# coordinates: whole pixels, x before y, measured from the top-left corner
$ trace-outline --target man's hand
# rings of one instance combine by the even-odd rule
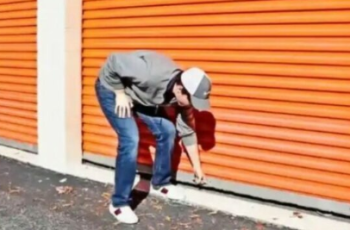
[[[124,90],[117,90],[119,91],[115,91],[116,97],[115,113],[121,118],[130,117],[131,115],[131,109],[133,106],[132,102],[129,98],[125,93]]]

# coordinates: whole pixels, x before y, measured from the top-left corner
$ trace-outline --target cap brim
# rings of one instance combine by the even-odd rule
[[[194,108],[200,111],[204,111],[209,110],[211,106],[210,107],[210,103],[209,99],[200,99],[193,96],[191,96],[191,102]]]

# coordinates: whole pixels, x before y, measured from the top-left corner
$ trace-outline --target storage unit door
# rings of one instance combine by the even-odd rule
[[[36,58],[36,30],[37,0],[0,0],[0,144],[8,145],[12,147],[20,148],[31,151],[36,151],[37,141],[37,126],[36,113],[37,109],[36,88],[37,75]]]
[[[236,182],[284,191],[341,201],[350,202],[350,26],[350,0],[328,0],[306,1],[301,0],[247,1],[191,0],[98,1],[84,0],[83,61],[83,133],[85,157],[93,160],[113,164],[117,145],[116,136],[103,116],[96,99],[93,86],[100,66],[111,51],[124,51],[138,49],[153,49],[168,54],[184,67],[199,66],[207,70],[214,82],[212,97],[212,117],[205,113],[198,116],[197,124],[204,169],[207,175],[227,183]],[[147,147],[150,142],[149,136],[142,134],[139,163],[151,164]],[[191,167],[184,153],[178,170],[191,173]]]

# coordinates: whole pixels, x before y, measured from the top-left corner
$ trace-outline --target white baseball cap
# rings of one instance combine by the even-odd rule
[[[201,69],[196,67],[192,67],[184,71],[181,76],[181,80],[184,87],[190,95],[190,99],[192,104],[194,108],[200,111],[207,110],[211,109],[210,108],[210,103],[209,98],[211,91],[212,83],[210,79],[206,73]]]

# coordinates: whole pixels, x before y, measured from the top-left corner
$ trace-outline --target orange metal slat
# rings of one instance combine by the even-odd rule
[[[10,131],[28,135],[35,136],[37,135],[37,128],[35,127],[26,126],[15,124],[8,123],[2,122],[0,122],[0,130]]]
[[[0,44],[8,44],[13,46],[14,43],[35,43],[36,41],[36,37],[33,35],[26,35],[20,36],[16,35],[14,36],[1,36],[0,39]]]
[[[266,150],[237,146],[232,146],[221,144],[216,144],[214,148],[209,151],[213,154],[217,154],[219,156],[223,155],[235,157],[243,158],[284,165],[289,165],[304,168],[333,172],[341,173],[350,175],[350,162],[331,160],[319,158],[315,161],[315,157],[309,156],[304,156],[282,152],[278,152]]]
[[[281,166],[281,165],[246,159],[239,158],[235,157],[223,156],[218,157],[218,155],[213,153],[202,153],[202,161],[207,164],[221,166],[229,168],[244,169],[244,170],[260,172],[266,174],[282,176],[310,181],[321,182],[321,183],[337,185],[341,184],[350,188],[349,175],[345,175],[328,172],[322,172],[309,169],[289,166]],[[85,134],[83,138],[84,138],[84,142],[89,143],[105,145],[111,146],[113,150],[116,150],[118,143],[115,141],[109,140],[112,138],[102,138],[97,135]],[[141,146],[140,152],[147,152],[147,148],[142,150],[143,146]]]
[[[94,38],[123,37],[131,38],[136,37],[196,37],[200,36],[207,37],[225,37],[229,36],[234,37],[257,36],[272,36],[295,37],[306,36],[317,37],[332,36],[345,37],[350,35],[349,26],[340,24],[324,24],[320,25],[316,24],[310,25],[302,25],[296,24],[291,26],[281,25],[255,25],[233,26],[212,26],[178,27],[161,27],[153,28],[155,27],[143,28],[114,28],[113,30],[109,29],[90,29],[84,31],[84,37]]]
[[[37,105],[32,103],[26,103],[14,101],[4,100],[5,99],[0,99],[0,108],[1,106],[5,107],[12,108],[24,109],[22,110],[36,111],[37,109]]]
[[[230,122],[217,122],[216,125],[215,130],[219,132],[223,132],[246,135],[262,137],[292,141],[293,141],[331,146],[335,146],[339,147],[350,148],[350,135],[344,135],[324,133],[308,131],[291,129],[273,127],[258,125],[246,124]],[[200,124],[201,128],[198,126],[198,133],[205,131],[210,132],[212,128],[205,127],[205,124]],[[347,127],[350,129],[350,126]]]
[[[244,122],[242,123],[255,124],[266,125],[278,127],[283,127],[296,129],[316,131],[337,133],[344,134],[350,134],[349,125],[350,127],[350,120],[329,119],[310,117],[294,116],[290,115],[267,113],[247,111],[238,110],[230,109],[212,109],[213,115],[217,120],[223,121]],[[83,100],[83,114],[86,116],[95,116],[94,121],[99,120],[105,119],[102,112],[99,107],[93,104],[94,98],[85,96]]]
[[[229,81],[227,81],[227,84],[218,85],[213,88],[212,95],[221,96],[227,96],[228,92],[233,97],[238,97],[258,99],[264,99],[286,101],[301,102],[305,102],[319,104],[342,105],[350,105],[350,93],[337,93],[319,92],[309,91],[287,90],[280,89],[262,88],[241,87],[233,86],[229,86]],[[92,78],[87,82],[84,77],[83,82],[83,86],[93,86],[96,78]],[[348,82],[346,81],[342,81],[343,84]],[[279,87],[283,88],[283,83]],[[215,85],[215,77],[213,81]]]
[[[296,23],[334,23],[338,22],[341,23],[350,22],[350,11],[321,11],[316,12],[288,12],[270,13],[250,14],[252,13],[244,14],[205,14],[201,15],[173,16],[156,16],[158,17],[150,16],[146,17],[124,18],[120,19],[118,14],[117,18],[105,19],[92,19],[84,21],[83,26],[85,29],[96,28],[106,28],[141,27],[170,26],[193,26],[212,25],[216,26],[221,25],[266,24],[282,24],[289,23],[287,24]]]
[[[5,94],[7,94],[10,92],[20,92],[27,93],[36,94],[37,90],[37,89],[36,85],[30,86],[32,85],[16,84],[9,84],[1,83],[0,88],[0,90],[4,92],[4,94],[5,95],[0,96],[0,97],[5,96],[3,97],[7,96]],[[22,98],[18,98],[16,99],[20,99]],[[6,91],[8,92],[5,92]]]
[[[217,166],[210,164],[203,163],[204,170],[207,172],[207,175],[212,176],[223,179],[236,180],[238,179],[236,178],[232,178],[232,174],[227,174],[227,169],[224,167]],[[192,168],[191,167],[188,163],[187,161],[182,161],[179,168],[184,171],[192,172]],[[141,157],[147,157],[148,159],[147,160],[149,161],[144,161],[149,164],[151,164],[152,163],[148,163],[153,161],[149,160],[149,155],[148,153],[144,153],[141,151],[140,153]],[[306,189],[305,191],[303,190],[297,191],[309,194],[310,194],[311,189]],[[250,172],[246,170],[244,170],[242,174],[243,175],[250,175],[248,174],[253,173],[255,172]],[[233,170],[235,175],[240,174],[238,169],[230,169]],[[309,184],[314,182],[311,182],[299,180],[298,183],[305,183]],[[255,178],[259,178],[262,176],[270,176],[265,174],[261,175],[259,175],[259,174],[255,176]],[[318,184],[318,186],[325,186],[329,187],[329,185],[322,184]],[[321,196],[328,197],[328,193]],[[275,178],[279,178],[281,179],[283,177],[274,176]],[[271,186],[269,185],[267,186],[276,188],[276,185]],[[284,190],[288,190],[288,188],[283,188]],[[345,189],[344,187],[340,187],[338,188]],[[210,169],[215,168],[215,171]],[[285,182],[285,179],[281,181]],[[293,183],[291,183],[291,186],[293,186]],[[266,186],[266,183],[262,185]],[[246,181],[241,181],[244,182],[248,182]],[[335,189],[334,185],[333,188]]]
[[[217,123],[224,121],[249,124],[264,125],[275,127],[280,127],[320,132],[345,134],[350,135],[350,121],[334,119],[327,119],[310,117],[294,116],[279,114],[266,113],[246,111],[225,109],[212,109],[212,114],[200,113],[196,115],[196,119],[201,119],[196,122],[201,122],[209,116],[207,115],[213,116]],[[107,121],[104,117],[102,111],[97,115],[90,115],[91,112],[87,109],[92,105],[94,110],[100,110],[97,104],[85,103],[91,101],[96,101],[96,99],[84,97],[83,100],[83,113],[85,114],[84,119],[87,118],[86,122],[91,122],[98,125],[108,125]]]
[[[28,41],[26,44],[10,44],[0,45],[0,52],[33,52],[33,53],[37,51],[36,43],[29,40]],[[20,36],[22,36],[21,34]],[[1,35],[0,37],[2,37]]]
[[[37,75],[37,70],[35,69],[26,69],[8,68],[0,68],[0,75],[6,75],[19,76],[23,76],[36,77]]]
[[[36,85],[37,80],[36,77],[17,76],[0,75],[0,81],[2,84],[5,83],[14,83],[26,85]]]
[[[0,4],[11,4],[21,2],[26,2],[37,1],[35,0],[0,0]]]
[[[317,104],[341,105],[350,106],[350,93],[337,93],[321,92],[309,91],[287,90],[282,89],[260,88],[230,86],[226,86],[218,85],[214,87],[213,86],[212,95],[223,96],[227,96],[247,98],[258,99],[262,99],[282,101],[301,102]]]
[[[16,27],[0,28],[0,34],[1,36],[6,35],[18,35],[31,34],[35,34],[37,33],[37,29],[36,27],[32,27],[28,26],[29,27],[22,27],[19,29]]]
[[[0,137],[4,137],[5,138],[10,139],[21,142],[31,144],[37,144],[37,136],[27,135],[29,134],[24,134],[16,132],[9,131],[0,129]]]
[[[259,173],[236,169],[230,169],[230,173],[227,173],[227,169],[224,167],[215,166],[203,164],[203,169],[207,174],[209,176],[215,176],[213,177],[234,181],[240,181],[240,182],[252,184],[284,190],[288,191],[292,191],[311,195],[321,197],[336,199],[344,201],[350,201],[349,189],[344,187],[327,185],[314,182],[309,182],[296,179],[288,178],[277,176],[267,175]]]
[[[286,114],[295,115],[302,115],[327,118],[332,118],[345,119],[349,120],[350,111],[349,107],[321,105],[317,105],[302,103],[282,102],[262,100],[235,98],[212,97],[212,101],[213,107],[235,109],[236,109],[265,112],[269,112]]]
[[[232,169],[241,169],[253,172],[257,172],[259,173],[280,176],[308,181],[318,182],[323,184],[336,185],[343,187],[350,187],[350,175],[339,174],[335,173],[321,171],[308,169],[289,166],[285,165],[281,165],[259,161],[223,156],[217,157],[217,154],[204,153],[201,157],[203,163],[207,163],[209,165],[215,165],[223,167],[227,167],[228,170]]]
[[[12,108],[2,107],[0,111],[0,114],[12,116],[19,117],[23,118],[36,120],[37,118],[37,113],[32,111],[23,110],[20,108]]]
[[[247,171],[248,170],[234,169],[230,169],[230,173],[227,173],[227,168],[204,163],[203,167],[208,176],[213,176],[217,178],[239,181],[247,183],[287,190],[292,191],[301,192],[314,195],[339,199],[346,200],[350,200],[349,193],[350,190],[346,188],[338,186],[327,185],[314,182],[303,181],[301,180],[265,174]],[[104,155],[109,156],[114,156],[115,149],[113,149],[99,145],[85,142],[83,146],[84,150],[90,152],[100,152]],[[180,169],[184,169],[185,164],[188,168],[188,164],[181,162]],[[142,152],[140,155],[143,156]]]
[[[83,9],[86,10],[105,9],[116,8],[133,7],[161,5],[170,5],[183,4],[196,3],[209,2],[213,3],[222,2],[225,0],[149,0],[127,1],[114,1],[112,2],[108,0],[96,1],[87,1],[85,0],[84,3]]]
[[[214,155],[218,157],[224,156],[242,159],[242,158],[262,161],[293,166],[300,167],[307,169],[313,169],[325,171],[342,173],[350,174],[349,167],[349,163],[347,162],[338,161],[322,159],[317,159],[317,161],[312,157],[303,156],[280,152],[276,152],[264,150],[248,148],[236,146],[230,146],[218,144],[209,152],[214,156]],[[83,136],[84,142],[88,142],[103,145],[112,149],[115,151],[118,143],[116,137],[112,137],[102,136],[87,132],[84,132]],[[143,137],[141,140],[141,149],[144,144],[150,143],[147,136],[147,138]],[[215,164],[216,160],[212,160],[214,161],[208,162]],[[205,152],[200,153],[203,155],[208,154]]]
[[[349,80],[337,79],[320,79],[310,78],[288,77],[281,77],[267,76],[251,75],[229,74],[223,74],[209,73],[212,80],[214,84],[221,85],[231,85],[246,86],[259,87],[289,89],[309,90],[318,91],[341,92],[350,92],[350,85],[348,84]]]
[[[285,76],[306,77],[324,78],[335,79],[350,79],[350,67],[331,66],[313,65],[298,65],[276,64],[270,64],[248,63],[212,62],[199,62],[182,61],[178,62],[185,67],[196,66],[200,66],[209,72],[222,73],[254,74],[267,75]]]
[[[268,138],[256,137],[243,135],[223,133],[219,133],[215,133],[216,142],[219,143],[231,145],[237,145],[251,148],[255,148],[268,150],[281,152],[285,152],[303,155],[309,156],[313,156],[321,158],[339,160],[350,161],[350,149],[344,148],[335,147],[297,142],[279,140]]]
[[[0,17],[0,19],[7,19],[5,20],[11,19],[15,19],[32,18],[36,18],[36,10],[25,10],[21,11],[5,12],[1,12]]]
[[[35,60],[35,62],[37,58],[37,54],[34,52],[15,52],[17,53],[9,52],[0,52],[0,60]],[[1,41],[1,37],[0,39]]]
[[[0,28],[11,27],[11,28],[15,27],[30,26],[36,26],[37,23],[36,18],[29,18],[25,19],[18,19],[4,20],[0,20]]]
[[[330,160],[318,158],[316,162],[315,157],[304,156],[282,152],[277,152],[266,150],[250,148],[238,146],[233,146],[221,144],[216,144],[214,148],[209,150],[210,153],[214,154],[219,157],[221,156],[225,156],[237,158],[241,158],[273,163],[278,164],[287,165],[304,168],[324,171],[335,172],[345,174],[350,174],[350,162]],[[88,132],[83,132],[83,138],[84,142],[88,142],[93,143],[104,145],[108,147],[112,147],[114,151],[116,151],[117,141],[116,137],[108,137],[95,134]],[[209,151],[201,151],[201,155],[205,154]],[[142,134],[141,137],[142,140]]]
[[[349,119],[350,113],[350,108],[343,106],[317,105],[304,103],[286,102],[263,100],[249,99],[230,97],[224,97],[212,96],[211,99],[212,107],[217,108],[236,109],[253,111],[268,112],[287,114],[296,115],[302,115],[318,117],[331,118],[345,119]],[[93,87],[83,87],[83,95],[95,96],[95,92]],[[91,103],[95,103],[94,101]]]
[[[271,63],[300,64],[314,64],[337,65],[350,65],[350,53],[318,52],[285,52],[249,51],[227,50],[175,50],[167,49],[165,50],[158,50],[158,51],[166,54],[173,58],[173,59],[191,61],[215,61],[248,62]],[[102,41],[91,39],[92,42],[97,43],[106,42],[102,45],[110,44],[109,49],[85,49],[83,53],[83,58],[101,58],[105,59],[112,52],[125,52],[125,50],[118,50],[114,49],[115,40],[108,40],[101,39]],[[90,42],[85,41],[86,45]]]
[[[203,119],[202,123],[197,121],[197,132],[199,136],[203,136],[205,134],[211,134],[213,131],[226,133],[238,134],[276,139],[316,144],[341,147],[350,148],[350,135],[344,135],[325,133],[316,132],[301,130],[290,129],[266,126],[260,125],[248,124],[232,122],[215,121],[215,130],[212,130],[213,128],[211,124],[209,125],[205,124]],[[101,117],[92,117],[92,119],[90,115],[88,120],[84,115],[83,120],[84,124],[98,125],[104,128],[108,128],[112,131],[109,124],[105,118]],[[346,127],[350,130],[350,126]]]
[[[283,127],[295,129],[307,130],[325,132],[331,133],[350,134],[350,121],[348,120],[333,119],[310,117],[289,115],[269,113],[257,112],[240,110],[230,109],[212,109],[213,115],[217,120],[239,122],[243,123],[254,124],[267,125],[277,127]]]
[[[112,39],[101,36],[97,39],[91,39],[84,33],[83,48],[106,49],[110,52],[114,49],[170,49],[198,49],[229,50],[249,50],[253,51],[266,50],[295,51],[314,51],[318,52],[325,51],[339,51],[341,52],[350,51],[350,38],[316,38],[302,38],[284,37],[283,39],[279,38],[263,38],[259,37],[235,38],[224,38],[226,37],[208,38],[203,37],[195,38],[133,38],[125,38],[113,37]]]
[[[312,1],[296,0],[285,0],[283,1],[255,1],[253,5],[251,1],[228,1],[214,4],[210,3],[192,4],[181,5],[161,6],[149,6],[146,11],[141,7],[134,7],[118,9],[118,7],[111,7],[107,10],[103,10],[106,8],[94,7],[87,7],[85,3],[84,12],[84,19],[97,18],[129,17],[151,16],[168,15],[184,15],[230,13],[237,13],[248,12],[252,14],[263,12],[271,12],[275,11],[279,12],[284,11],[329,10],[350,9],[350,3],[343,0],[331,0],[333,1],[325,0]],[[301,14],[303,12],[297,12]]]
[[[321,158],[350,161],[350,149],[345,148],[333,147],[322,145],[311,144],[291,141],[279,140],[270,138],[256,137],[244,135],[228,133],[222,133],[216,132],[215,137],[216,143],[218,143],[235,146],[236,145],[252,148],[255,148],[280,152],[285,152],[309,156],[313,156]],[[89,124],[84,124],[83,128],[83,132],[87,132],[101,135],[101,138],[106,138],[107,136],[116,138],[115,132],[111,128],[96,126]]]
[[[37,1],[27,1],[25,2],[12,3],[11,5],[10,2],[6,2],[10,4],[2,4],[1,3],[0,12],[20,11],[21,10],[33,10],[37,9]]]
[[[350,67],[337,66],[307,65],[297,65],[277,64],[255,63],[224,62],[182,61],[178,61],[178,64],[184,69],[193,66],[199,66],[204,69],[208,72],[219,73],[242,74],[253,74],[266,75],[302,77],[307,77],[335,79],[350,79]],[[101,65],[104,63],[105,59],[83,59],[83,67],[90,68],[97,68],[93,71],[97,74]]]
[[[15,101],[24,102],[28,102],[37,103],[36,87],[35,89],[33,94],[23,93],[24,91],[19,90],[21,89],[16,90],[19,92],[10,92],[14,90],[8,91],[4,91],[0,90],[0,95],[0,99],[12,100]],[[0,85],[0,89],[1,89],[2,85],[1,83]]]
[[[208,72],[211,78],[214,85],[237,86],[242,86],[261,87],[270,88],[291,89],[319,91],[334,92],[350,92],[350,85],[348,84],[349,80],[337,79],[320,79],[310,78],[288,77],[281,77],[252,75],[238,74],[220,74]],[[97,76],[83,76],[83,85],[94,85]]]
[[[37,121],[34,119],[29,119],[25,118],[17,117],[10,115],[0,114],[0,123],[10,123],[18,125],[32,127],[36,129],[37,127]]]
[[[0,60],[0,67],[11,68],[11,67],[16,68],[23,68],[28,69],[33,68],[33,69],[37,67],[37,65],[36,61],[18,60]]]

